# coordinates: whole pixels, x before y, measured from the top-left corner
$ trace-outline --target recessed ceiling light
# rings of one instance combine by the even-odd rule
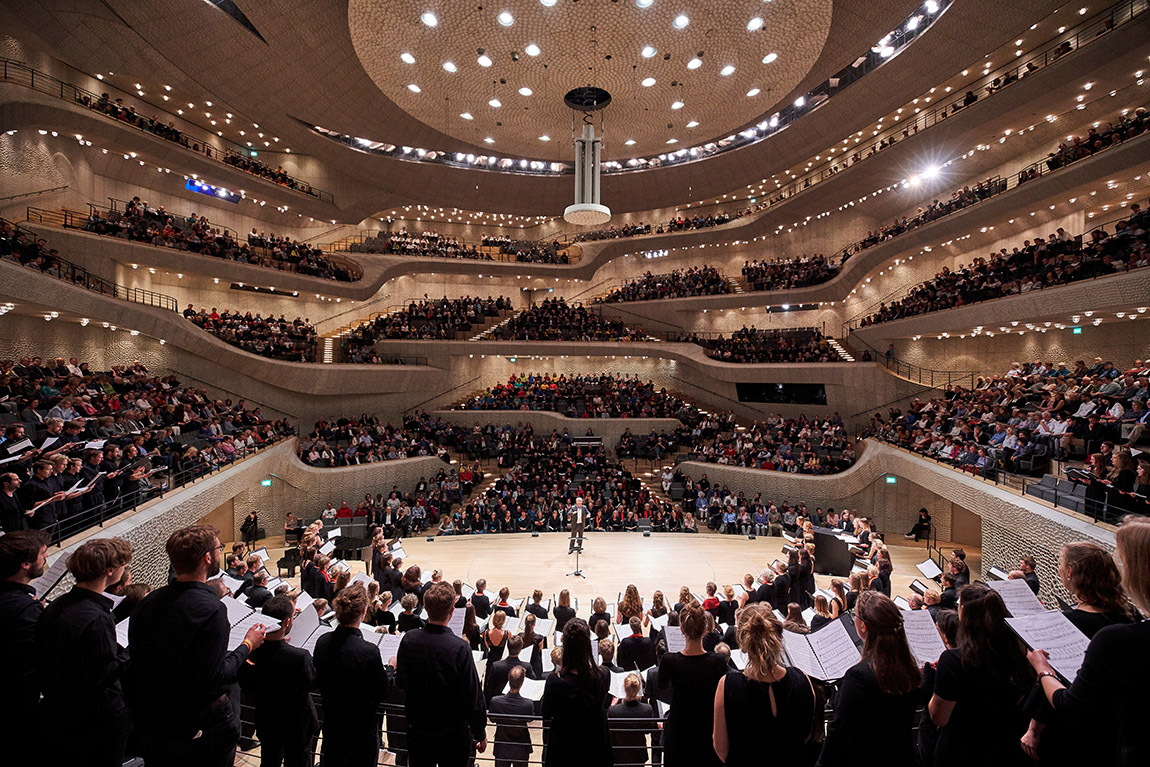
[[[486,137],[484,140],[485,143],[492,144],[494,143],[494,139],[491,137]]]
[[[525,87],[521,87],[518,91],[520,95],[525,96],[530,96],[534,94],[531,88]]]
[[[678,29],[682,29],[689,25],[690,22],[689,17],[684,14],[680,14],[674,19],[673,24],[674,28]]]
[[[805,98],[801,96],[795,100],[794,105],[800,108],[805,105]]]
[[[545,134],[546,135],[541,135],[539,138],[540,141],[542,141],[546,142],[551,140],[549,136]]]
[[[415,64],[415,59],[413,55],[407,52],[401,53],[401,58],[405,63],[410,64]]]
[[[746,97],[752,97],[757,96],[762,91],[758,88],[753,88],[747,92]]]
[[[702,64],[702,60],[698,58],[692,58],[687,64],[687,69],[693,70],[699,68]]]
[[[534,57],[540,55],[541,51],[540,47],[532,42],[525,47],[525,52],[530,56]]]
[[[693,128],[698,126],[700,122],[696,120],[692,120],[686,124],[687,129],[688,128]]]
[[[643,58],[650,58],[656,55],[657,50],[654,46],[648,45],[642,49],[641,54]]]
[[[774,62],[778,57],[778,53],[773,52],[766,55],[762,60],[762,64],[769,64]]]
[[[647,77],[640,82],[643,87],[651,87],[656,83],[656,79],[653,77]]]
[[[754,17],[748,21],[747,26],[747,31],[756,31],[762,27],[764,23],[762,17]]]
[[[498,23],[503,26],[508,27],[512,26],[514,23],[514,18],[511,13],[507,11],[504,11],[498,14],[497,19]]]
[[[725,65],[720,71],[721,76],[728,76],[734,73],[735,69],[734,65]]]
[[[629,139],[625,141],[625,145],[629,146],[637,144],[635,143],[637,142],[633,139]]]
[[[480,54],[477,60],[478,64],[483,67],[492,67],[492,61],[490,57],[485,54]]]
[[[678,139],[674,138],[673,138],[666,140],[666,144],[673,144],[678,143]]]
[[[421,93],[421,88],[417,84],[411,83],[407,87],[410,91],[414,93]]]
[[[429,27],[436,27],[438,24],[437,16],[431,11],[426,11],[420,17],[422,22]]]
[[[474,120],[473,115],[469,112],[465,112],[460,114],[460,118],[467,120]]]
[[[676,110],[680,109],[684,106],[684,102],[676,100],[672,103],[671,108],[672,110]]]
[[[450,73],[455,73],[457,70],[457,66],[451,61],[445,61],[443,64],[443,69]]]
[[[648,8],[653,4],[654,0],[636,0],[636,5],[641,8]]]
[[[540,0],[541,4],[546,7],[552,7],[557,4],[557,0]]]
[[[488,101],[489,106],[494,108],[498,108],[502,106],[501,102],[498,98],[493,98]]]

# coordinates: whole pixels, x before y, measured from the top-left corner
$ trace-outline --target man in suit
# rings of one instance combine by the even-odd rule
[[[658,727],[654,722],[655,714],[651,705],[642,703],[639,697],[641,689],[641,680],[638,674],[630,673],[624,681],[625,700],[607,709],[607,716],[610,721],[611,735],[615,763],[621,765],[645,765],[648,759],[647,733],[658,733]]]
[[[523,640],[521,635],[513,635],[507,639],[507,656],[489,666],[485,678],[485,698],[489,704],[494,697],[501,694],[509,678],[510,671],[517,666],[523,668],[527,677],[534,679],[534,674],[529,663],[523,661],[518,657],[523,648]]]
[[[1020,559],[1019,568],[1024,574],[1024,579],[1033,592],[1037,595],[1039,591],[1040,585],[1038,577],[1036,573],[1036,561],[1034,557],[1030,555],[1025,555]]]
[[[377,647],[367,642],[359,629],[369,604],[366,591],[361,583],[354,583],[340,591],[332,603],[339,625],[335,630],[319,638],[313,654],[317,686],[321,693],[324,713],[322,756],[323,764],[345,767],[371,766],[377,763],[380,743],[377,707],[389,694],[391,683]]]
[[[424,606],[428,614],[428,625],[405,633],[399,647],[397,661],[397,683],[406,692],[404,705],[407,717],[409,758],[412,766],[466,767],[476,751],[483,753],[486,749],[486,704],[469,646],[447,628],[454,610],[455,590],[446,582],[438,582],[424,595]]]
[[[311,764],[311,756],[318,727],[317,715],[310,693],[315,684],[315,671],[311,656],[307,651],[292,646],[286,641],[292,629],[294,609],[294,602],[284,595],[268,599],[263,607],[263,614],[280,622],[280,629],[266,634],[264,644],[254,652],[240,669],[239,680],[242,691],[254,701],[254,721],[261,747],[261,764],[279,766],[281,759],[286,767],[301,767]]]
[[[253,585],[242,592],[247,595],[247,604],[254,609],[259,609],[265,605],[272,597],[271,593],[267,588],[269,577],[267,572],[262,569],[253,575]]]
[[[521,696],[519,692],[525,679],[530,672],[529,668],[519,665],[511,668],[507,677],[508,693],[497,695],[490,701],[489,712],[491,721],[496,724],[495,743],[493,753],[496,767],[525,767],[533,750],[530,733],[527,723],[529,718],[534,716],[534,705],[532,701]]]
[[[575,504],[568,513],[571,535],[569,543],[569,554],[577,550],[581,551],[583,546],[583,536],[588,514],[587,509],[584,505],[584,498],[581,496],[576,499]]]
[[[623,639],[620,643],[617,651],[618,665],[627,670],[645,670],[655,665],[655,651],[654,642],[649,638],[643,635],[641,619],[634,615],[629,621],[631,635]]]

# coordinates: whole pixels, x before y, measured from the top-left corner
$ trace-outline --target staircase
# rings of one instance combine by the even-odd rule
[[[378,312],[351,322],[325,334],[320,338],[323,363],[337,362],[339,340],[356,328],[366,323],[372,322],[379,317],[405,311],[408,306],[394,307],[386,312]],[[504,324],[518,313],[513,310],[500,312],[494,317],[484,317],[484,323],[473,326],[472,331],[480,327],[480,332],[469,340],[479,340],[481,336],[489,333],[495,328]]]
[[[735,294],[742,294],[745,292],[738,278],[728,276],[725,278],[731,289],[731,292]]]
[[[831,348],[835,350],[841,359],[847,362],[852,362],[856,361],[856,357],[848,347],[838,340],[833,338],[828,338],[827,340]]]

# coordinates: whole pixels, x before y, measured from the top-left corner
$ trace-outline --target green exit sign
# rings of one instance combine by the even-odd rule
[[[272,483],[272,481],[269,477],[269,479],[263,479],[260,484],[264,487],[270,487]]]
[[[897,484],[897,476],[889,475],[885,477],[886,484]]]

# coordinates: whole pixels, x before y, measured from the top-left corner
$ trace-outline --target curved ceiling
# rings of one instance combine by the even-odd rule
[[[763,116],[767,109],[801,82],[820,56],[831,27],[833,0],[725,0],[679,0],[675,2],[587,2],[542,4],[537,0],[503,0],[490,6],[426,0],[350,0],[347,16],[351,42],[364,69],[383,94],[415,119],[461,141],[522,157],[552,161],[572,158],[572,111],[564,105],[563,94],[575,87],[593,85],[609,91],[613,101],[602,113],[607,139],[620,152],[656,154],[677,143],[698,143],[726,136]]]

